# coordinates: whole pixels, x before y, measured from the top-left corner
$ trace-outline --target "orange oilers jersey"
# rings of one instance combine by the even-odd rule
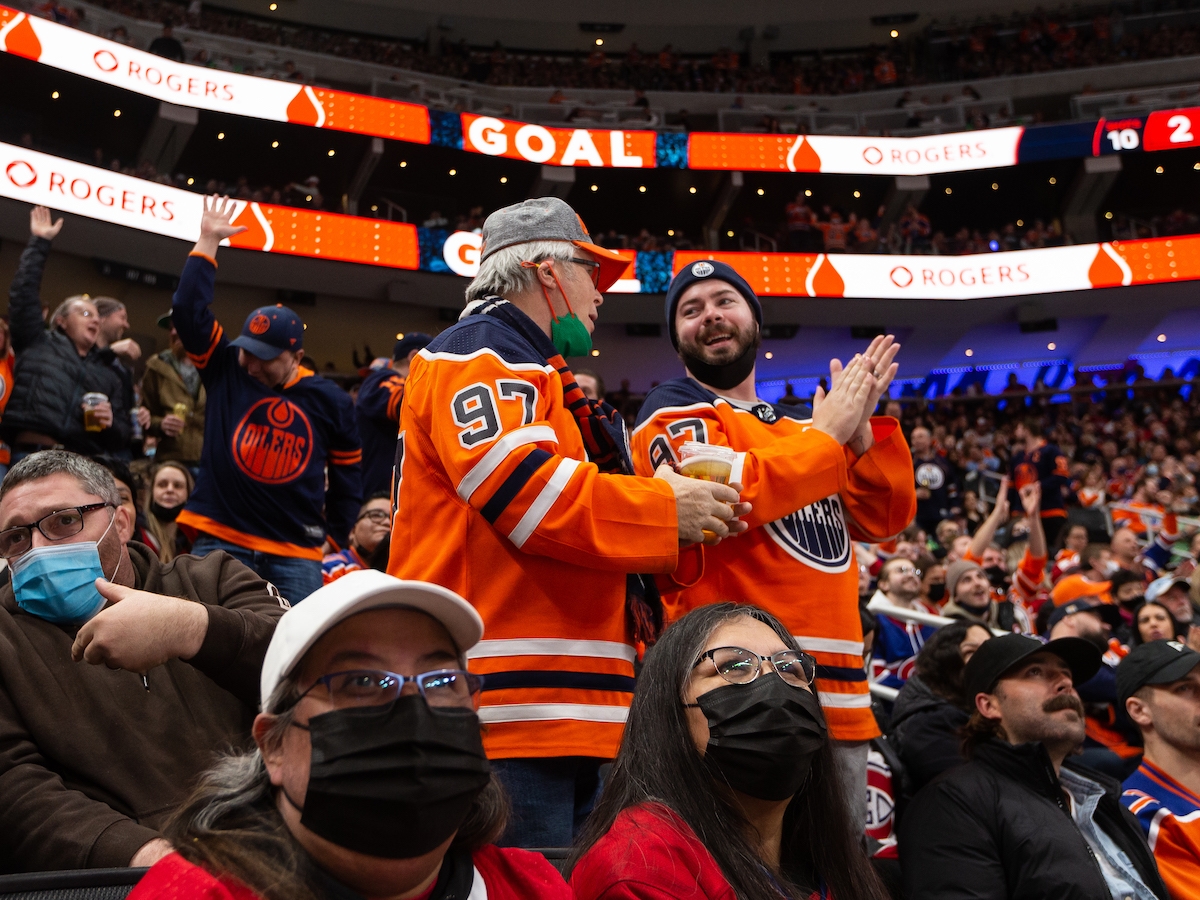
[[[1172,897],[1180,900],[1200,898],[1200,797],[1148,760],[1143,759],[1141,765],[1123,784],[1122,802],[1138,819],[1145,833],[1161,875]]]
[[[468,653],[469,668],[485,677],[479,717],[486,724],[485,747],[491,758],[581,756],[612,758],[616,753],[633,692],[635,649],[626,610],[626,573],[672,573],[680,559],[674,494],[664,480],[603,473],[588,459],[576,418],[564,403],[562,376],[547,360],[556,353],[549,341],[516,307],[503,303],[505,319],[489,314],[471,315],[440,334],[412,362],[401,407],[389,573],[444,585],[471,601],[485,621],[484,639]]]
[[[731,479],[743,483],[742,499],[753,503],[748,532],[705,549],[704,574],[696,584],[665,599],[670,619],[702,605],[729,599],[754,604],[776,615],[820,665],[817,684],[832,736],[843,741],[867,740],[879,734],[871,709],[863,658],[863,640],[858,604],[858,573],[852,541],[878,542],[902,531],[915,516],[916,502],[912,458],[896,420],[887,417],[871,420],[877,443],[860,459],[811,426],[808,409],[727,400],[689,378],[670,381],[649,392],[631,439],[636,472],[649,475],[660,463],[677,461],[679,445],[688,440],[728,446],[739,453]]]

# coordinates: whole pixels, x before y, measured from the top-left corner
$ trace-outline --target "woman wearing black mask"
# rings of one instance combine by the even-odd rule
[[[466,673],[464,655],[482,636],[482,620],[469,604],[445,588],[366,570],[353,572],[312,594],[280,619],[262,666],[263,712],[254,721],[255,752],[225,759],[210,770],[165,831],[177,850],[154,866],[128,900],[352,900],[461,900],[485,896],[491,900],[570,900],[570,889],[544,857],[527,851],[497,848],[490,843],[504,828],[508,804],[483,752],[477,707],[482,678]]]
[[[571,885],[577,900],[704,897],[708,900],[772,900],[834,897],[838,900],[881,900],[886,896],[854,833],[820,707],[811,685],[814,664],[775,618],[751,605],[724,603],[696,609],[671,626],[651,651],[640,676],[620,750],[607,785],[573,855]]]
[[[169,461],[162,463],[155,468],[151,477],[151,487],[144,512],[146,524],[143,535],[147,544],[157,553],[161,562],[170,562],[177,556],[190,551],[191,543],[183,532],[176,526],[175,519],[184,506],[194,486],[194,479],[185,465],[179,462]]]

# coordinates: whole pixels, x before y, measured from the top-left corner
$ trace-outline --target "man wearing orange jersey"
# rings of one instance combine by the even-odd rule
[[[479,718],[487,725],[484,746],[513,802],[514,814],[503,842],[528,847],[567,847],[597,793],[599,766],[616,755],[633,692],[637,643],[653,600],[638,573],[673,574],[681,562],[681,547],[701,542],[707,529],[718,539],[746,528],[732,517],[746,512],[732,487],[680,477],[669,466],[635,477],[622,418],[611,406],[586,399],[564,357],[587,356],[603,296],[629,262],[593,243],[575,211],[558,198],[539,198],[496,210],[483,224],[480,272],[467,289],[468,306],[458,323],[442,332],[412,360],[400,412],[389,572],[397,577],[438,583],[469,599],[484,620],[488,636],[468,653],[470,670],[485,677]]]
[[[719,261],[699,261],[678,272],[667,291],[666,315],[670,336],[686,368],[686,377],[664,383],[650,392],[642,406],[632,440],[635,468],[643,475],[678,460],[681,444],[688,440],[728,446],[737,453],[730,480],[744,484],[743,498],[753,505],[747,534],[706,550],[703,578],[673,598],[667,613],[675,618],[700,605],[727,600],[750,602],[775,614],[820,665],[817,682],[823,710],[847,772],[853,774],[851,797],[866,797],[866,741],[877,735],[862,660],[863,642],[853,541],[879,542],[895,536],[913,520],[916,504],[911,457],[896,419],[871,415],[895,374],[897,346],[891,337],[880,337],[845,367],[832,361],[829,394],[818,391],[812,409],[766,403],[756,394],[755,363],[761,335],[761,306],[752,289],[736,271]]]

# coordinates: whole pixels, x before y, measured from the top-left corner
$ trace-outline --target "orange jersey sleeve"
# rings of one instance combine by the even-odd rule
[[[916,514],[915,480],[911,454],[897,420],[885,417],[872,417],[871,424],[875,442],[862,457],[855,458],[851,450],[845,450],[848,461],[847,486],[842,494],[851,534],[855,540],[877,543],[895,537],[912,522]]]

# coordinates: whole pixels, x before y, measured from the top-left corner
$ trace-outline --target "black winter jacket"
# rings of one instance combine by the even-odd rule
[[[82,358],[69,338],[58,329],[47,330],[41,315],[40,285],[51,242],[32,236],[22,255],[10,291],[10,330],[16,358],[13,389],[0,430],[10,443],[20,431],[29,430],[49,436],[68,449],[86,455],[125,454],[128,450],[132,428],[131,412],[122,380],[112,366],[112,351],[93,349]],[[113,408],[114,425],[100,432],[85,432],[81,406],[83,394],[94,391],[108,395]]]
[[[961,755],[958,731],[968,720],[968,714],[933,692],[917,675],[913,673],[901,689],[895,702],[887,738],[905,766],[897,800],[909,799],[940,773],[966,762]]]
[[[1042,743],[1015,746],[994,739],[977,747],[972,761],[946,772],[916,795],[900,822],[899,845],[906,897],[923,900],[1106,900],[1111,896],[1098,862],[1068,811],[1061,784]],[[1095,821],[1133,863],[1146,886],[1161,900],[1169,898],[1137,820],[1120,802],[1119,782],[1069,761],[1064,766],[1102,785],[1106,792],[1097,805]]]

